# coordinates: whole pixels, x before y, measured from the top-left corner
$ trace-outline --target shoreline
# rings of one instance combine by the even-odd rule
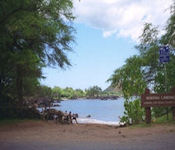
[[[119,120],[120,122],[119,116],[122,116],[123,112],[123,99],[118,99],[121,101],[116,100],[104,101],[98,100],[92,101],[88,99],[82,99],[84,100],[71,101],[73,100],[67,101],[62,101],[59,103],[53,103],[54,105],[58,104],[61,106],[55,107],[50,107],[51,110],[61,111],[64,113],[65,111],[69,112],[70,110],[72,114],[75,113],[73,114],[77,113],[79,117],[76,119],[78,119],[82,120],[79,122],[84,123],[92,123],[96,122],[102,124],[108,124],[115,125],[119,125]],[[37,109],[41,112],[42,108]],[[95,111],[95,108],[98,108],[98,111]],[[105,112],[103,108],[107,108],[105,110]],[[83,106],[80,108],[81,104]],[[93,110],[91,109],[93,106]],[[122,106],[119,108],[117,107]],[[47,107],[48,109],[50,108],[48,107]],[[99,112],[102,111],[102,113]],[[112,109],[107,109],[110,108]]]
[[[64,98],[56,101],[61,101],[74,100],[72,101],[76,100],[74,101],[79,100],[102,100],[106,101],[111,100],[118,100],[118,99],[123,97],[121,96],[116,96],[112,98],[110,96],[108,97],[87,97],[73,98],[72,99]]]
[[[77,118],[77,122],[80,124],[91,124],[104,125],[108,125],[120,127],[120,126],[124,126],[124,123],[120,123],[119,121],[106,121],[90,118],[86,118],[88,117],[84,118]]]

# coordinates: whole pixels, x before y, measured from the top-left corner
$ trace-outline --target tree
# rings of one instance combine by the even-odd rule
[[[0,3],[1,14],[0,15],[0,53],[3,54],[0,58],[3,62],[0,67],[2,72],[1,73],[1,84],[3,84],[5,79],[9,85],[11,81],[16,82],[15,90],[19,101],[22,101],[23,97],[23,80],[29,76],[30,69],[32,65],[37,63],[38,66],[33,68],[35,72],[40,72],[40,68],[36,68],[42,64],[51,65],[56,65],[63,68],[67,65],[71,65],[67,57],[66,52],[71,50],[71,44],[73,41],[73,34],[74,30],[70,22],[74,19],[72,12],[73,4],[71,0],[47,0],[49,1],[41,0],[19,0],[15,1],[6,0],[2,0]],[[28,61],[30,60],[29,56],[35,57],[36,61],[31,63]],[[7,68],[12,68],[10,73],[8,69],[4,69],[3,64],[6,64]],[[42,76],[38,74],[36,77],[37,78]],[[4,89],[4,85],[1,85],[0,87]],[[3,77],[9,74],[9,77]],[[27,76],[24,75],[27,74]]]
[[[60,100],[62,95],[63,91],[60,87],[57,86],[53,88],[52,91],[52,95],[54,99],[59,100]]]
[[[76,89],[75,92],[75,94],[77,98],[81,98],[85,96],[85,95],[84,91],[80,89]]]
[[[90,87],[90,88],[86,90],[86,95],[89,97],[98,97],[99,95],[102,91],[102,89],[101,88],[97,86],[92,86],[94,87]]]
[[[126,60],[126,64],[120,68],[115,70],[114,74],[111,77],[108,81],[111,82],[112,86],[116,87],[114,86],[120,85],[122,89],[123,94],[125,98],[126,99],[130,99],[131,97],[140,95],[144,91],[146,86],[146,82],[144,80],[143,76],[143,72],[141,68],[142,62],[141,58],[137,56],[132,56],[134,57],[129,58]]]
[[[36,95],[34,91],[39,87],[39,83],[38,79],[42,77],[41,69],[46,65],[51,66],[57,66],[63,68],[72,65],[67,57],[67,52],[72,50],[72,44],[74,41],[73,32],[74,34],[74,29],[72,26],[72,22],[74,18],[72,11],[73,5],[72,0],[18,0],[14,1],[8,0],[0,0],[0,11],[1,9],[0,18],[0,62],[0,100],[1,106],[6,105],[6,102],[11,103],[18,103],[18,105],[23,105],[23,96],[32,96]]]
[[[159,60],[159,51],[160,45],[167,44],[168,44],[170,34],[169,29],[170,31],[174,24],[171,20],[170,23],[167,28],[167,33],[163,36],[160,38],[158,38],[158,32],[157,28],[153,27],[152,24],[145,24],[145,26],[142,34],[140,37],[140,44],[136,46],[139,52],[138,56],[133,56],[129,58],[126,60],[126,64],[121,67],[122,68],[117,69],[108,81],[110,81],[112,85],[116,86],[117,85],[121,85],[125,100],[125,117],[124,115],[125,120],[127,119],[138,120],[132,114],[132,110],[130,109],[137,109],[141,111],[142,110],[138,107],[138,103],[135,102],[137,101],[133,101],[129,100],[132,99],[134,95],[135,96],[139,96],[143,93],[145,88],[151,88],[154,92],[158,93],[162,93],[167,92],[175,85],[174,78],[175,57],[174,50],[170,50],[171,63],[170,61],[167,65],[166,63],[166,70],[167,70],[166,74],[164,69],[165,65],[160,63]],[[155,116],[160,116],[156,113],[158,112],[159,114],[161,110],[163,113],[165,109],[157,110],[158,109],[153,109]],[[166,86],[165,88],[165,77],[167,81]],[[139,115],[138,116],[138,118],[142,118]],[[169,43],[170,47],[171,47],[171,43]],[[137,104],[137,107],[133,106]],[[129,120],[126,121],[129,122]]]
[[[137,97],[142,94],[146,87],[146,82],[144,81],[143,74],[141,67],[143,63],[141,58],[137,56],[132,56],[134,57],[129,58],[126,60],[126,64],[122,67],[116,70],[115,71],[111,78],[107,81],[111,81],[113,87],[114,86],[121,85],[122,90],[124,98],[125,98],[124,106],[125,108],[124,115],[121,120],[127,123],[130,123],[130,119],[132,123],[138,123],[141,121],[142,121],[143,110],[141,107],[140,99],[132,100],[134,96],[138,96]]]
[[[75,92],[73,88],[69,87],[65,87],[67,88],[63,89],[63,93],[62,96],[69,99],[73,99],[76,98]]]
[[[166,33],[161,37],[161,42],[164,44],[168,44],[174,48],[175,48],[175,25],[174,27],[175,21],[175,2],[174,2],[171,7],[170,9],[171,15],[168,20],[167,23],[166,29]],[[175,51],[174,49],[173,49],[172,50],[174,53]]]
[[[50,87],[43,85],[39,87],[38,90],[38,96],[40,97],[49,98],[49,100],[52,96],[52,91]]]

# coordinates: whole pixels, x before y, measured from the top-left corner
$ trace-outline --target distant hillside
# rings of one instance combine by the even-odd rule
[[[115,87],[110,86],[103,91],[105,92],[112,92],[120,94],[122,94],[122,89],[121,88],[117,86]]]

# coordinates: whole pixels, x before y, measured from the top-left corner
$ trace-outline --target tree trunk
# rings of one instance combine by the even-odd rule
[[[18,65],[17,64],[16,73],[16,86],[17,94],[18,102],[21,106],[23,102],[23,79],[21,67]]]

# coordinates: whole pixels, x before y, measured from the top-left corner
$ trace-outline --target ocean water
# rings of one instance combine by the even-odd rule
[[[119,98],[116,100],[100,100],[96,99],[96,100],[83,99],[75,100],[71,100],[61,101],[60,106],[58,107],[54,107],[55,109],[63,111],[63,112],[67,111],[67,112],[71,111],[73,113],[78,113],[79,116],[78,121],[80,123],[94,123],[105,124],[109,124],[113,125],[118,124],[120,119],[118,118],[121,117],[123,115],[124,111],[124,100],[123,98]],[[89,118],[86,116],[90,115],[91,117]]]

